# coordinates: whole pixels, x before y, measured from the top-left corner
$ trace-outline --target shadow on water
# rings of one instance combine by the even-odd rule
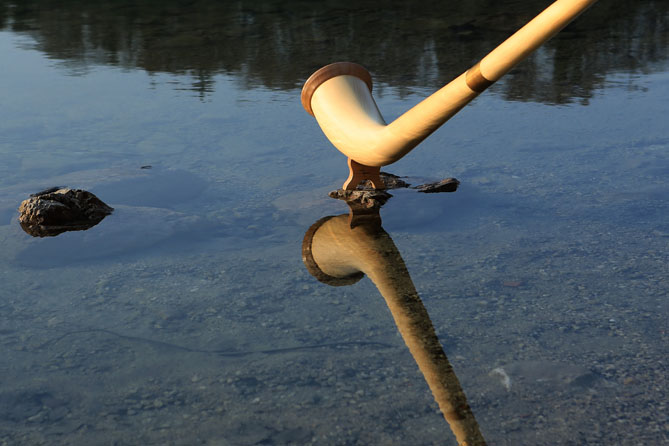
[[[86,262],[108,260],[139,253],[146,253],[149,249],[159,247],[169,243],[186,242],[197,238],[201,231],[206,232],[202,221],[197,217],[161,208],[122,206],[115,206],[115,212],[89,231],[67,232],[54,237],[26,240],[22,249],[16,254],[15,262],[25,267],[42,268],[49,268],[67,265],[74,265]]]
[[[53,267],[84,262],[97,261],[141,253],[154,248],[164,249],[174,245],[193,243],[212,237],[229,235],[230,225],[222,229],[218,221],[212,220],[184,209],[191,202],[200,203],[208,186],[205,180],[187,171],[176,169],[118,169],[111,168],[77,172],[52,178],[53,184],[80,184],[113,205],[114,213],[89,230],[67,233],[60,233],[55,237],[35,239],[20,234],[18,226],[14,228],[19,240],[24,240],[14,259],[18,264],[28,267]],[[29,187],[25,184],[5,191],[6,197],[0,207],[0,216],[11,224],[17,216],[19,190]]]
[[[476,186],[470,184],[460,185],[457,194],[439,194],[427,195],[416,201],[414,194],[407,191],[400,191],[394,192],[395,206],[390,206],[384,210],[384,225],[393,230],[409,230],[413,233],[456,231],[477,228],[481,220],[492,215],[503,217],[515,213],[531,214],[524,211],[528,205],[499,194],[486,193]]]
[[[176,87],[191,89],[203,97],[215,89],[215,74],[234,73],[243,88],[297,89],[315,69],[336,60],[351,60],[365,65],[379,82],[377,93],[383,93],[383,83],[406,93],[413,87],[439,88],[470,66],[545,7],[546,1],[514,1],[444,2],[392,1],[379,8],[378,3],[367,0],[356,2],[254,1],[218,2],[209,0],[127,1],[95,0],[85,2],[74,0],[59,2],[0,0],[0,27],[33,37],[35,48],[61,63],[72,75],[83,74],[96,65],[109,65],[132,69],[139,68],[151,73],[189,74],[191,85]],[[495,89],[507,99],[562,104],[574,101],[587,102],[595,90],[605,85],[607,75],[614,73],[647,73],[666,63],[669,45],[669,4],[661,0],[619,0],[596,5],[507,76]]]

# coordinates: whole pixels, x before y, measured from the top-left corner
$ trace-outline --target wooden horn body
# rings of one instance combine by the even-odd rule
[[[361,66],[350,62],[340,62],[328,65],[315,72],[304,85],[301,98],[304,108],[315,117],[326,136],[334,146],[350,159],[367,166],[385,166],[400,159],[472,100],[564,27],[597,0],[558,0],[487,55],[477,64],[389,124],[385,122],[372,96],[372,80],[367,70]]]

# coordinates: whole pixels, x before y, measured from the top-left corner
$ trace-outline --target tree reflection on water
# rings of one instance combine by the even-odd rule
[[[35,41],[35,47],[51,58],[59,60],[75,74],[85,73],[90,66],[105,64],[155,73],[185,74],[192,78],[192,88],[204,95],[215,88],[213,77],[217,74],[229,73],[239,77],[245,88],[297,89],[314,70],[332,61],[349,60],[363,64],[372,72],[377,83],[397,88],[401,95],[413,88],[438,88],[465,70],[548,5],[546,0],[452,2],[395,1],[379,6],[378,2],[363,0],[354,3],[334,1],[317,2],[265,0],[226,2],[210,0],[123,1],[115,0],[64,0],[59,2],[38,0],[0,0],[0,28],[30,35]],[[597,4],[508,75],[503,83],[494,88],[507,99],[562,104],[575,100],[586,101],[596,89],[604,86],[608,74],[649,72],[666,64],[669,45],[669,3],[662,0],[618,0]]]

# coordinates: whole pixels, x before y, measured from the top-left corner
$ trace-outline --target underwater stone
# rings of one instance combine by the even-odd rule
[[[392,195],[382,190],[351,190],[337,189],[339,190],[332,191],[328,194],[330,197],[346,201],[346,202],[355,204],[362,208],[369,209],[377,209],[387,202]]]
[[[386,172],[380,172],[380,177],[385,186],[386,190],[392,189],[409,188],[418,190],[419,192],[428,193],[455,192],[457,189],[460,183],[456,178],[447,178],[440,181],[423,184],[417,186],[413,186],[402,178],[408,178],[406,177],[402,177]],[[358,185],[357,190],[375,190],[370,180],[367,180]]]
[[[385,190],[375,189],[369,180],[360,183],[355,190],[339,189],[328,193],[330,197],[346,201],[347,203],[355,205],[359,209],[378,209],[386,203],[392,196],[387,190],[392,189],[408,188],[416,190],[419,192],[428,193],[455,192],[458,188],[460,182],[454,178],[447,178],[440,181],[413,186],[402,179],[408,177],[402,177],[386,172],[381,172],[380,177],[386,188]]]
[[[35,237],[54,236],[66,231],[86,230],[102,221],[105,217],[113,212],[113,208],[107,205],[93,194],[87,191],[78,189],[61,188],[56,190],[52,188],[32,195],[29,199],[24,200],[19,207],[19,221],[24,231]]]
[[[460,183],[457,179],[453,178],[447,178],[435,183],[431,183],[420,185],[415,187],[419,192],[428,193],[452,192],[456,191]]]
[[[387,172],[380,172],[380,177],[383,182],[386,189],[391,189],[408,188],[410,184],[401,179],[404,178]],[[359,190],[367,190],[374,189],[372,182],[370,180],[366,180],[356,187]]]

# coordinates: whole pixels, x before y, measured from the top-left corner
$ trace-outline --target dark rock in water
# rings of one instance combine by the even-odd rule
[[[427,193],[452,192],[456,191],[460,183],[456,178],[448,178],[438,182],[424,184],[413,187],[402,179],[407,177],[400,177],[396,175],[384,172],[379,174],[387,189],[383,190],[374,189],[371,181],[367,180],[359,185],[356,190],[348,190],[340,189],[333,191],[328,194],[330,197],[346,201],[351,205],[355,205],[359,210],[364,209],[377,209],[384,205],[392,196],[385,190],[392,189],[407,188],[416,189],[420,192]]]
[[[329,193],[328,195],[333,198],[343,200],[349,203],[354,203],[363,208],[370,209],[375,209],[379,208],[389,200],[392,196],[392,195],[382,190],[349,190],[339,189]]]
[[[48,188],[32,194],[30,194],[30,197],[36,197],[50,193],[54,192],[61,189],[65,189],[67,187],[63,186],[58,186],[54,187]]]
[[[97,224],[114,210],[91,193],[83,190],[66,188],[58,189],[50,188],[32,195],[29,199],[23,201],[19,208],[19,221],[24,231],[30,235],[38,237],[54,236],[67,231],[85,230]]]
[[[380,172],[380,177],[384,184],[387,189],[392,189],[407,188],[411,185],[403,180],[401,179],[407,177],[401,177],[390,173],[384,172]],[[366,180],[356,187],[360,190],[372,190],[374,189],[372,184],[370,180]]]
[[[427,193],[454,192],[456,191],[460,183],[457,179],[453,178],[447,178],[443,180],[435,183],[429,183],[413,187],[420,192]]]
[[[447,178],[438,182],[434,182],[413,186],[402,178],[408,178],[406,177],[402,177],[386,172],[380,172],[380,176],[387,190],[388,189],[411,188],[416,189],[420,192],[427,193],[454,192],[456,191],[460,183],[456,178]],[[358,190],[374,190],[372,183],[368,179],[357,187]]]

